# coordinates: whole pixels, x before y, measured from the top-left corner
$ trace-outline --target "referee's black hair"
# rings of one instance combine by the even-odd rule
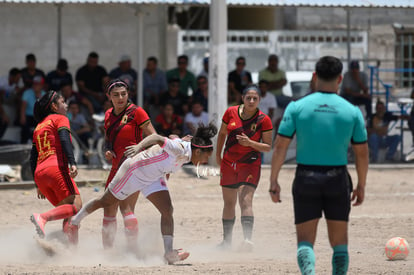
[[[324,56],[319,59],[315,66],[315,71],[318,78],[325,81],[331,81],[335,79],[339,76],[341,75],[343,67],[342,63],[338,58],[331,56]]]
[[[52,90],[50,90],[43,96],[35,102],[34,109],[33,111],[35,120],[38,122],[42,121],[44,118],[50,114],[55,113],[51,108],[52,103],[53,103],[57,104],[58,100],[63,96],[60,93]]]
[[[217,134],[218,130],[217,127],[212,123],[214,122],[211,122],[206,126],[200,123],[195,134],[192,139],[191,144],[192,149],[199,149],[202,151],[213,151],[213,142],[210,140]]]

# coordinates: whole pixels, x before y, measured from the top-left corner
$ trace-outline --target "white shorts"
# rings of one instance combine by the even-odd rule
[[[168,191],[165,178],[161,177],[153,182],[144,182],[139,178],[139,174],[135,171],[131,173],[127,171],[129,166],[127,162],[132,162],[128,158],[121,166],[109,185],[108,184],[108,189],[112,194],[115,197],[120,200],[124,200],[135,192],[139,191],[146,197],[153,193],[160,191]]]

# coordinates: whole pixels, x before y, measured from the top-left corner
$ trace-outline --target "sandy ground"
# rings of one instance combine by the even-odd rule
[[[169,182],[169,186],[175,210],[175,247],[187,249],[191,254],[187,260],[172,266],[167,265],[162,261],[163,248],[159,226],[159,215],[155,208],[144,198],[140,196],[136,209],[140,227],[139,242],[139,252],[135,254],[127,253],[122,221],[118,215],[118,232],[115,247],[109,251],[103,251],[101,243],[101,233],[102,211],[95,212],[83,221],[80,230],[80,243],[77,249],[69,250],[59,241],[61,222],[56,221],[48,223],[46,227],[47,237],[58,252],[55,256],[50,257],[36,244],[34,227],[29,220],[31,212],[41,212],[50,209],[51,205],[46,201],[36,199],[35,189],[14,189],[0,190],[1,207],[0,244],[0,274],[7,274],[269,274],[299,274],[296,262],[296,244],[290,188],[294,173],[294,169],[286,168],[282,171],[280,181],[282,188],[282,204],[273,204],[269,198],[268,191],[270,168],[264,168],[262,172],[262,180],[257,190],[254,201],[255,221],[254,235],[253,240],[255,244],[253,253],[243,253],[238,250],[242,237],[239,208],[237,212],[232,251],[220,251],[215,248],[221,242],[222,232],[221,217],[222,205],[221,192],[217,176],[210,176],[206,179],[199,179],[182,171],[172,176]],[[395,236],[405,237],[414,246],[414,185],[412,168],[398,169],[370,169],[365,204],[352,208],[349,229],[350,274],[414,274],[414,251],[404,261],[387,261],[384,252],[384,246],[387,240]],[[331,250],[328,243],[325,222],[321,219],[315,249],[317,274],[331,274]],[[94,183],[79,187],[84,202],[103,193],[102,185]],[[96,170],[80,170],[79,180],[104,178],[108,172]],[[355,181],[355,170],[350,167],[350,172]]]

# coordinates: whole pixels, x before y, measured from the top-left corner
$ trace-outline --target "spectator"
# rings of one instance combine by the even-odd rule
[[[72,84],[71,82],[63,81],[59,90],[60,90],[65,101],[68,106],[69,106],[70,102],[74,101],[78,103],[80,107],[86,108],[87,112],[86,112],[88,119],[94,114],[94,109],[92,104],[88,99],[72,89]],[[82,113],[86,113],[84,112],[82,111]]]
[[[106,69],[98,64],[99,58],[98,54],[95,52],[91,52],[88,56],[86,64],[80,68],[78,70],[76,74],[76,80],[78,88],[80,94],[88,99],[92,104],[95,112],[100,112],[102,109],[102,105],[106,98],[106,95],[104,91],[104,88],[109,80]]]
[[[385,156],[386,161],[394,161],[394,156],[401,139],[401,135],[388,135],[388,131],[389,123],[394,120],[398,120],[400,116],[393,115],[391,112],[386,111],[385,105],[382,101],[377,101],[376,106],[376,113],[369,118],[367,123],[368,141],[371,157],[371,162],[378,162],[378,153],[380,148],[387,148],[386,158]]]
[[[259,83],[259,88],[261,92],[261,99],[259,103],[259,108],[263,113],[268,115],[273,122],[273,118],[277,105],[275,97],[272,94],[268,93],[268,82],[265,80],[260,80]]]
[[[36,101],[38,99],[45,95],[44,86],[44,78],[41,76],[36,76],[33,80],[32,87],[24,91],[22,98],[21,106],[20,111],[20,124],[22,128],[21,131],[21,143],[25,144],[32,139],[34,127],[36,126],[36,122],[34,118],[34,114],[33,112]]]
[[[66,59],[59,59],[55,70],[52,71],[47,74],[46,79],[47,88],[48,90],[59,91],[63,82],[69,83],[73,83],[73,79],[71,74],[68,70],[68,63]]]
[[[205,112],[208,112],[208,79],[204,76],[201,75],[197,77],[197,86],[198,88],[195,93],[191,96],[190,103],[192,102],[196,102],[197,101],[201,103]]]
[[[130,92],[129,97],[135,104],[137,101],[137,82],[138,78],[136,70],[132,68],[131,63],[131,59],[129,55],[124,54],[120,57],[119,61],[118,66],[110,71],[109,75],[110,79],[120,79],[126,83],[130,88]]]
[[[170,103],[166,103],[162,108],[162,112],[156,117],[155,124],[155,128],[158,134],[162,135],[167,137],[168,136],[172,134],[179,136],[183,135],[182,134],[182,127],[183,122],[181,118],[181,117],[174,113],[174,108],[172,104]]]
[[[81,112],[80,114],[80,108],[79,104],[75,101],[70,101],[69,104],[67,116],[68,116],[70,122],[71,132],[74,132],[85,146],[86,147],[88,147],[88,139],[92,138],[91,131],[92,130],[85,117]]]
[[[232,71],[228,74],[229,96],[229,102],[237,105],[242,103],[241,100],[241,96],[243,91],[247,86],[252,84],[252,79],[250,71],[245,70],[246,62],[245,58],[241,56],[236,59],[236,69]]]
[[[2,127],[6,126],[11,122],[13,123],[19,115],[18,111],[20,106],[19,98],[21,98],[21,95],[24,88],[23,82],[21,78],[21,71],[16,68],[12,68],[7,76],[0,77],[0,98],[1,102],[0,107],[2,108],[1,113],[1,121]],[[2,128],[2,130],[6,131],[6,128]]]
[[[187,113],[185,116],[184,121],[184,125],[183,129],[184,131],[184,135],[192,135],[194,136],[200,124],[207,125],[208,125],[209,119],[208,113],[204,111],[201,102],[195,101],[194,103],[193,101],[191,108],[191,112]]]
[[[188,70],[187,71],[188,61],[188,56],[184,55],[180,55],[177,60],[178,63],[178,67],[170,70],[166,73],[168,83],[171,80],[176,78],[180,80],[180,86],[179,93],[184,96],[188,97],[190,95],[189,93],[189,89],[191,89],[194,93],[196,89],[196,82],[194,74]]]
[[[45,73],[41,70],[36,68],[36,58],[34,54],[30,53],[28,54],[27,54],[25,59],[26,63],[26,67],[22,69],[21,70],[21,74],[24,85],[24,90],[28,89],[32,87],[34,77],[39,76],[40,76],[45,79]]]
[[[198,77],[201,76],[203,76],[207,78],[208,80],[209,64],[209,57],[204,57],[203,60],[203,68],[201,72],[199,73]]]
[[[267,80],[269,84],[269,91],[273,94],[278,97],[283,95],[282,94],[282,90],[283,86],[285,86],[287,82],[285,73],[283,70],[279,69],[279,60],[277,55],[272,54],[268,58],[268,65],[266,68],[259,72],[259,81],[262,80]],[[278,98],[275,99],[279,102]]]
[[[147,60],[146,67],[143,72],[143,86],[144,102],[144,106],[147,111],[150,115],[150,117],[156,117],[158,114],[159,103],[159,99],[160,95],[168,90],[167,82],[165,72],[158,68],[158,61],[156,57],[151,56]]]
[[[357,60],[352,60],[349,65],[349,71],[345,73],[342,84],[341,91],[341,95],[351,103],[355,105],[365,105],[366,117],[369,118],[372,116],[372,100],[368,90],[368,77],[366,73],[361,71],[359,64]]]
[[[188,112],[188,104],[187,106],[188,97],[183,95],[179,93],[180,85],[180,80],[176,78],[174,78],[169,81],[168,88],[169,86],[168,91],[160,96],[160,104],[163,106],[168,103],[172,104],[174,108],[174,113],[182,117]]]

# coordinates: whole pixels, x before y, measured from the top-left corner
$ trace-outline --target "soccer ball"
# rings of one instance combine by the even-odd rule
[[[409,252],[409,245],[407,241],[403,238],[399,237],[394,237],[387,241],[386,245],[385,246],[385,253],[389,260],[400,260],[404,259],[408,256]]]

